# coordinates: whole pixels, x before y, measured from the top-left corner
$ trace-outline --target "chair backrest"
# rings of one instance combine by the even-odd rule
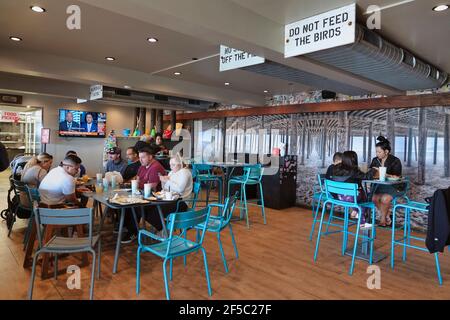
[[[318,185],[320,189],[320,191],[324,193],[326,192],[325,189],[324,181],[325,179],[325,174],[317,174]]]
[[[178,229],[185,230],[193,227],[200,224],[203,224],[203,229],[201,233],[201,236],[198,242],[195,241],[197,244],[202,245],[208,220],[210,215],[210,209],[211,208],[207,207],[202,209],[194,211],[195,210],[179,213],[173,213],[168,216],[169,235],[166,256],[170,255],[171,244],[174,237],[179,235],[175,234],[174,230]]]
[[[31,203],[35,202],[39,203],[40,201],[40,197],[39,190],[36,188],[31,188],[27,186],[27,191],[28,197]]]
[[[341,202],[346,203],[351,203],[356,205],[357,203],[358,191],[358,184],[355,183],[341,182],[325,179],[325,188],[327,195],[329,199],[333,199],[337,198],[332,196],[334,195],[339,198],[339,196],[349,196],[353,197],[353,201],[346,201],[342,200]]]
[[[35,205],[35,218],[37,226],[54,225],[61,225],[68,226],[83,225],[88,224],[88,235],[90,240],[91,246],[92,244],[93,216],[92,212],[92,208],[63,209],[56,209],[38,208]],[[37,231],[40,248],[43,244],[42,241],[42,237],[40,228],[38,226]]]
[[[221,215],[223,219],[221,224],[221,228],[225,227],[230,221],[235,208],[236,203],[238,196],[238,192],[235,193],[235,194],[225,199],[224,207],[221,213]]]
[[[206,174],[211,175],[212,166],[208,164],[198,163],[194,163],[192,167],[192,172],[194,179],[197,175],[202,174]]]
[[[244,175],[246,178],[246,180],[252,179],[250,180],[256,180],[260,181],[262,179],[263,171],[261,164],[254,164],[256,165],[245,166],[244,169]]]
[[[195,209],[199,194],[200,194],[201,188],[201,183],[199,182],[194,182],[193,187],[193,191],[192,205],[192,209]]]

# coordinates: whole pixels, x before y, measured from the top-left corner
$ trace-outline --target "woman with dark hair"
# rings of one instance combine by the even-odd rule
[[[154,145],[158,151],[159,152],[163,154],[168,154],[169,150],[167,149],[163,143],[163,137],[161,133],[156,133],[155,138],[155,143]]]
[[[365,202],[367,198],[361,183],[363,180],[372,178],[372,171],[367,172],[369,173],[364,173],[359,169],[358,164],[358,157],[355,151],[345,151],[342,155],[342,162],[334,166],[333,169],[331,180],[343,182],[354,183],[358,184],[358,202]],[[350,202],[354,202],[354,198],[351,196],[339,196],[339,200]],[[363,210],[363,215],[361,218],[361,224],[365,224],[366,210]],[[353,218],[357,218],[358,211],[354,209],[350,216]]]
[[[379,176],[379,167],[386,167],[386,177],[400,177],[402,173],[402,165],[400,159],[399,159],[391,154],[391,146],[389,141],[384,136],[379,136],[377,139],[378,143],[376,145],[376,156],[372,161],[370,167],[376,170],[375,173],[375,178]],[[405,186],[402,184],[396,186],[384,185],[380,185],[376,187],[372,199],[376,206],[380,212],[380,226],[388,226],[391,224],[391,220],[389,216],[389,211],[393,198],[403,190]]]

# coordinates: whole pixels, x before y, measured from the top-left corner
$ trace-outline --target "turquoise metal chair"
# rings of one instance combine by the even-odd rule
[[[263,168],[260,163],[255,165],[244,166],[244,172],[243,176],[237,177],[233,177],[229,180],[228,185],[228,191],[227,195],[230,197],[230,190],[233,185],[240,185],[240,199],[239,206],[242,219],[242,210],[243,208],[246,216],[247,228],[249,228],[249,224],[248,205],[255,205],[261,207],[264,224],[266,224],[266,219],[264,203],[264,197],[262,185]],[[256,199],[256,202],[248,201],[246,194],[246,185],[257,185],[259,188],[260,199]],[[259,200],[262,204],[257,204]],[[242,207],[242,202],[244,204]]]
[[[317,190],[314,194],[312,203],[313,209],[313,221],[309,238],[311,242],[315,231],[315,227],[317,223],[320,208],[323,207],[323,203],[327,200],[327,195],[324,184],[325,176],[324,174],[317,174]],[[334,223],[334,220],[338,220],[344,222],[345,218],[340,217],[334,215],[334,205],[332,202],[331,206],[328,221],[323,223],[327,226],[326,230],[324,234],[325,235],[342,232],[344,229],[344,224]],[[330,225],[339,229],[336,231],[329,231]],[[356,224],[356,222],[349,222],[349,226],[352,226]]]
[[[345,255],[349,235],[353,235],[355,238],[353,249],[352,258],[349,274],[352,275],[354,270],[354,264],[356,256],[356,252],[358,245],[358,239],[360,238],[370,244],[369,264],[373,264],[373,250],[375,231],[375,206],[371,203],[358,203],[357,199],[358,195],[358,185],[354,183],[339,182],[330,180],[325,180],[325,188],[327,195],[327,200],[323,203],[321,216],[314,256],[314,261],[318,260],[317,259],[322,231],[323,222],[327,204],[330,204],[336,206],[340,206],[344,208],[344,221],[343,230],[342,255]],[[371,236],[360,235],[361,218],[363,213],[363,208],[370,208],[372,221],[371,232]],[[358,216],[355,233],[349,231],[349,209],[354,209],[358,210]],[[347,201],[339,200],[338,196],[349,196],[353,197],[353,201]]]
[[[138,238],[137,261],[136,284],[136,293],[139,294],[140,290],[140,261],[141,253],[145,252],[149,252],[163,259],[163,271],[166,295],[167,300],[170,300],[170,294],[166,266],[167,262],[170,261],[170,280],[172,280],[172,274],[173,258],[184,256],[202,250],[208,290],[208,295],[212,295],[206,252],[203,247],[203,243],[206,227],[208,223],[210,212],[210,207],[195,211],[191,211],[180,213],[173,213],[169,215],[168,222],[169,238],[161,238],[154,234],[146,230],[139,230]],[[202,235],[198,241],[192,241],[184,238],[182,234],[178,235],[173,232],[177,229],[185,230],[193,227],[203,223]],[[161,242],[148,245],[143,244],[143,237],[147,237]]]
[[[189,210],[195,210],[196,208],[197,203],[198,199],[201,189],[201,183],[199,182],[194,182],[193,186],[192,195],[191,199],[187,199],[183,201],[188,205]],[[180,202],[177,203],[177,208],[176,212],[179,212],[179,204]],[[190,203],[190,208],[189,206]]]
[[[411,211],[415,211],[428,213],[428,204],[419,202],[411,201],[406,202],[408,203],[396,204],[394,207],[393,212],[392,229],[391,252],[391,268],[394,269],[395,250],[395,246],[399,246],[403,247],[403,252],[402,259],[404,263],[406,260],[407,252],[407,248],[410,248],[426,252],[428,252],[428,249],[422,246],[412,245],[411,240],[421,241],[424,242],[426,238],[413,236],[411,234]],[[395,227],[396,215],[397,211],[403,209],[404,213],[403,236],[397,239],[395,237],[395,233],[396,229]],[[435,259],[436,269],[439,285],[442,285],[442,279],[439,260],[438,253],[434,253]],[[398,230],[402,229],[401,226]]]
[[[37,261],[40,254],[46,253],[55,255],[55,279],[58,271],[58,265],[57,254],[70,253],[90,252],[92,255],[92,265],[90,291],[90,299],[93,300],[96,259],[96,253],[94,249],[97,245],[98,252],[97,278],[100,278],[101,242],[100,234],[93,236],[93,208],[65,209],[46,209],[34,207],[37,233],[39,243],[39,247],[33,258],[32,272],[31,277],[28,298],[32,299],[33,288]],[[55,236],[46,243],[43,243],[41,231],[41,226],[58,225],[65,226],[88,225],[88,237],[71,238],[65,237]]]
[[[230,221],[234,210],[238,192],[232,196],[227,198],[223,204],[218,203],[208,205],[212,208],[217,207],[219,210],[219,215],[215,216],[211,214],[206,226],[206,231],[209,232],[216,233],[222,258],[224,265],[225,272],[228,273],[228,268],[222,244],[220,235],[223,230],[228,227],[231,237],[236,257],[238,259],[238,252],[235,240]],[[199,231],[204,229],[204,223],[196,225],[194,229],[197,229],[197,240],[200,235]]]
[[[29,188],[27,185],[27,196],[29,203],[35,203],[33,202],[39,203],[40,201],[40,196],[39,192],[37,188]],[[27,243],[28,243],[32,228],[32,226],[34,218],[34,210],[32,210],[30,218],[28,222],[27,228],[25,233],[23,242],[24,246],[23,250],[25,250]]]
[[[223,190],[222,192],[223,181],[222,177],[218,175],[212,173],[213,166],[208,164],[197,163],[193,163],[192,168],[193,179],[197,182],[203,183],[207,185],[206,206],[209,202],[210,191],[213,183],[216,183],[218,188],[218,202],[222,203]]]

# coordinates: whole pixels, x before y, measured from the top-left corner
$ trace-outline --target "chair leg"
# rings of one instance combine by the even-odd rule
[[[314,254],[314,262],[315,260],[316,262],[319,249],[321,235],[323,223],[323,220],[325,211],[326,203],[324,203],[322,209],[321,219],[320,220],[318,232],[316,243],[315,253]]]
[[[350,268],[349,274],[352,275],[354,270],[354,266],[356,255],[357,248],[359,235],[361,219],[362,213],[361,215],[361,211],[360,210],[358,217],[357,226],[355,236],[354,246],[353,249],[352,260]]]
[[[211,186],[212,182],[210,181],[208,181],[207,186],[207,191],[206,202],[206,206],[208,206],[209,202],[209,198]]]
[[[36,271],[36,266],[38,258],[41,253],[40,250],[38,250],[33,258],[32,271],[31,275],[29,288],[28,295],[28,300],[32,300],[32,296],[33,292],[34,282]]]
[[[334,204],[331,204],[330,213],[329,215],[326,229],[325,234],[328,234],[330,225],[331,224],[334,217]]]
[[[249,228],[249,216],[247,202],[246,191],[246,187],[244,183],[242,187],[243,192],[244,208],[244,209],[246,216],[247,228]]]
[[[405,215],[403,229],[404,229],[403,248],[403,253],[402,260],[405,261],[406,261],[406,256],[407,250],[406,246],[407,242],[408,234],[409,213],[409,209],[405,209]]]
[[[97,274],[97,279],[100,279],[101,265],[101,238],[99,238],[99,240],[97,241],[99,241],[97,245],[98,245],[98,257]]]
[[[218,232],[217,235],[218,242],[220,251],[224,266],[225,272],[228,273],[228,268],[224,252],[220,236],[220,232]]]
[[[169,278],[171,282],[173,279],[173,259],[170,259],[169,268]]]
[[[435,255],[435,259],[437,275],[438,277],[439,285],[442,285],[442,278],[441,273],[439,260],[438,255],[438,253],[433,254]]]
[[[54,279],[57,280],[58,270],[58,255],[59,254],[55,253],[54,262]]]
[[[94,296],[94,288],[95,278],[96,260],[96,255],[95,250],[93,250],[91,249],[90,251],[92,255],[92,264],[91,277],[90,294],[90,300],[93,300]]]
[[[237,246],[235,240],[234,234],[232,230],[231,223],[228,224],[231,236],[234,249],[236,257],[236,258],[240,257],[238,255],[238,251]]]
[[[140,291],[140,266],[141,252],[142,250],[140,246],[139,246],[137,250],[137,262],[136,279],[136,294],[139,295]]]
[[[24,245],[23,250],[25,250],[30,236],[31,231],[34,218],[33,212],[29,217],[27,228],[24,236],[23,245]]]
[[[370,246],[370,259],[369,263],[372,264],[373,264],[373,254],[374,250],[375,230],[375,225],[376,224],[372,223],[371,231]],[[374,221],[375,219],[376,213],[374,208],[372,208],[371,211],[371,220]]]
[[[11,222],[8,229],[8,235],[7,235],[9,238],[12,231],[13,226],[15,222],[15,221],[17,214],[18,208],[17,206],[16,210],[12,211],[12,215]]]
[[[207,258],[205,249],[202,247],[201,249],[203,254],[204,262],[205,271],[207,283],[208,289],[208,293],[210,297],[212,295],[212,291],[210,281],[210,279],[208,267]]]
[[[183,263],[185,267],[187,264],[187,258],[185,254],[183,257]],[[183,235],[184,233],[184,238],[186,241],[187,237],[187,230],[188,232],[187,228],[185,231],[184,229]]]
[[[322,195],[320,195],[318,200],[317,205],[315,209],[315,211],[313,211],[313,221],[309,238],[309,241],[312,241],[313,236],[315,228],[316,222],[317,224],[317,219],[319,207]]]
[[[391,263],[391,268],[394,269],[395,259],[395,231],[396,213],[397,209],[398,208],[394,207],[393,212],[392,226],[391,237],[391,258],[390,265]]]
[[[165,287],[166,295],[166,299],[169,300],[170,300],[170,295],[167,276],[166,266],[168,259],[165,259],[163,263],[163,272]]]
[[[262,214],[264,222],[264,224],[267,224],[266,219],[265,211],[264,198],[262,184],[260,181],[259,185],[260,189],[261,206],[262,210]]]
[[[343,233],[342,252],[343,257],[347,248],[348,238],[349,219],[349,212],[348,207],[345,207],[344,214],[344,222]]]

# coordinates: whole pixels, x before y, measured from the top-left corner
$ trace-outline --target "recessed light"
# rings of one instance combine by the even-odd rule
[[[27,105],[26,108],[28,108],[28,109],[32,107],[29,105]]]
[[[178,76],[182,74],[181,72],[174,72],[174,75]]]
[[[31,6],[30,9],[35,12],[38,13],[43,13],[47,11],[43,8],[39,6]]]
[[[268,90],[265,90],[262,92],[267,93],[268,93]]]
[[[433,9],[431,10],[438,12],[444,11],[448,9],[450,7],[447,5],[440,5],[433,7]]]
[[[106,57],[104,58],[108,61],[114,61],[117,60],[113,57]]]
[[[22,41],[22,38],[14,36],[10,36],[9,39],[13,41],[19,42]]]
[[[124,88],[127,89],[131,89],[131,86],[125,85]]]
[[[224,84],[225,86],[229,86],[231,84],[229,82],[225,82]]]
[[[157,38],[149,37],[151,38],[147,38],[147,41],[151,43],[155,43],[159,41],[158,40]]]

